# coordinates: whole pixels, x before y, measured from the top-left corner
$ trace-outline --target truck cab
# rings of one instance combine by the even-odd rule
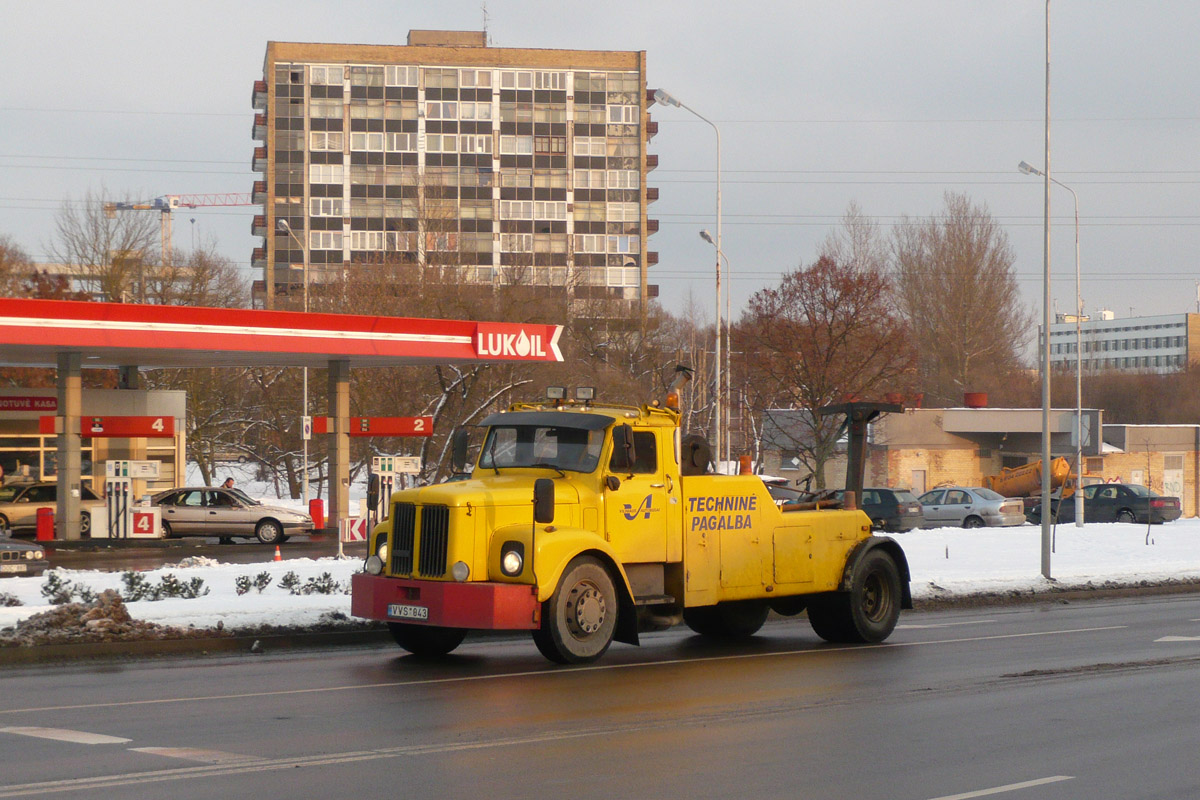
[[[680,434],[680,415],[670,402],[636,407],[559,399],[537,404],[518,404],[481,421],[485,434],[469,479],[399,491],[391,496],[389,518],[372,530],[366,567],[352,579],[352,614],[386,622],[399,645],[417,654],[436,655],[451,652],[471,629],[529,630],[540,652],[558,663],[581,663],[600,658],[614,640],[637,645],[639,633],[682,622],[701,635],[725,640],[753,636],[772,610],[790,616],[805,610],[817,634],[832,642],[878,642],[891,635],[901,608],[911,607],[906,560],[895,540],[871,535],[870,519],[854,506],[852,489],[843,503],[817,501],[776,505],[759,476],[714,474],[704,440]]]

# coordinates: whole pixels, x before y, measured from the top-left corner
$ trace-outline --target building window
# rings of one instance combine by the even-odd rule
[[[310,150],[315,151],[329,151],[342,152],[344,149],[344,133],[339,131],[332,131],[328,132],[320,131],[312,131],[310,134]]]
[[[459,85],[463,88],[490,88],[492,84],[492,74],[490,70],[482,70],[464,69],[460,71],[460,80]]]
[[[610,124],[637,124],[638,120],[639,107],[631,105],[608,105],[608,111],[607,122]]]
[[[492,150],[492,136],[489,134],[482,135],[460,135],[460,152],[464,153],[485,154],[491,154]]]
[[[458,152],[458,137],[454,134],[426,134],[426,152],[439,152],[454,153]]]
[[[381,231],[352,231],[350,235],[350,249],[362,251],[380,251],[384,250],[385,232]]]
[[[474,120],[489,121],[493,119],[493,105],[489,102],[462,102],[459,104],[460,118],[463,120]]]
[[[391,65],[385,67],[385,82],[387,86],[417,86],[419,77],[419,69],[415,66]]]
[[[607,285],[615,287],[637,287],[640,283],[640,270],[636,267],[609,267],[607,270]]]
[[[340,164],[311,164],[309,167],[309,180],[310,184],[342,184],[344,181],[344,167]]]
[[[607,170],[607,189],[635,189],[639,188],[640,180],[638,171],[634,170]]]
[[[566,206],[566,202],[540,201],[534,202],[534,219],[545,220],[565,220],[567,217]]]
[[[566,137],[562,136],[534,136],[534,152],[537,154],[564,155],[566,151]]]
[[[457,101],[449,101],[437,102],[431,101],[426,103],[426,111],[425,115],[427,119],[436,120],[458,120]]]
[[[628,236],[622,235],[608,236],[607,251],[610,253],[640,253],[640,237],[635,235]]]
[[[500,136],[500,151],[501,155],[528,155],[533,153],[533,136]]]
[[[340,231],[309,231],[309,245],[310,249],[334,250],[343,250],[343,233]]]
[[[605,235],[589,234],[574,234],[574,250],[578,253],[605,253],[605,249],[607,237]]]
[[[384,67],[380,66],[353,66],[349,68],[350,70],[350,80],[351,86],[365,86],[382,87],[384,84],[385,74]]]
[[[427,68],[425,72],[425,78],[426,88],[457,88],[458,84],[459,72],[457,69],[445,69]]]
[[[500,74],[500,87],[503,89],[533,89],[533,73],[529,71],[503,70]]]
[[[342,85],[344,81],[344,68],[340,66],[314,66],[310,68],[310,84],[315,85]]]
[[[604,137],[575,137],[573,144],[573,152],[574,156],[593,157],[605,156],[605,141]]]
[[[500,219],[516,219],[533,220],[533,205],[532,201],[514,201],[502,200],[500,203]]]
[[[344,216],[344,202],[342,198],[310,198],[310,207],[309,212],[310,216],[317,217],[331,216],[340,217]]]
[[[381,99],[369,99],[364,101],[360,100],[355,100],[351,102],[349,107],[351,119],[363,119],[380,120],[384,119],[384,101]]]
[[[371,132],[354,132],[350,134],[351,146],[351,150],[356,151],[384,151],[384,134]]]
[[[385,133],[385,138],[386,150],[389,152],[416,152],[417,137],[417,133]]]
[[[425,234],[426,246],[426,251],[454,251],[458,249],[458,235],[454,232],[430,232]]]
[[[535,73],[535,88],[540,89],[565,90],[566,86],[566,73],[560,72],[539,72]]]
[[[606,188],[606,172],[603,170],[580,170],[578,169],[574,171],[574,188],[579,189],[602,189]]]
[[[532,252],[533,234],[522,233],[524,234],[501,234],[500,239],[500,247],[502,252]]]
[[[309,117],[316,119],[322,118],[333,119],[341,119],[343,115],[343,103],[341,99],[312,99],[309,104]]]

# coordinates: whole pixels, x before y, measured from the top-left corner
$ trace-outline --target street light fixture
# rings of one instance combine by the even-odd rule
[[[303,310],[306,314],[309,309],[309,250],[291,228],[286,219],[277,219],[276,227],[279,232],[286,233],[301,247],[303,254]],[[302,436],[302,456],[303,460],[302,479],[302,495],[305,508],[309,507],[309,461],[308,436]],[[303,369],[303,395],[302,414],[304,419],[309,418],[308,395],[308,369],[306,365]]]
[[[1075,523],[1078,528],[1084,525],[1083,496],[1078,483],[1083,474],[1082,443],[1082,391],[1081,386],[1082,364],[1081,319],[1083,310],[1081,292],[1079,203],[1077,194],[1073,189],[1060,181],[1051,177],[1049,180],[1070,192],[1074,201],[1075,233],[1075,253],[1076,311],[1075,317],[1076,327],[1076,459]],[[1022,160],[1017,167],[1023,173],[1047,178],[1046,173]]]
[[[721,288],[722,228],[721,161],[721,140],[719,126],[660,88],[654,91],[654,99],[658,104],[675,106],[685,109],[712,127],[716,136],[717,157],[716,162],[716,240],[705,237],[715,245],[717,253],[715,262],[716,282],[716,333],[715,362],[714,453],[719,466],[722,460],[728,461],[727,451],[723,459],[722,440],[722,369],[721,350],[722,328]]]

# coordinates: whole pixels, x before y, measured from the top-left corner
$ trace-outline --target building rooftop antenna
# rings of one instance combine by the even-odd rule
[[[485,37],[485,46],[491,47],[492,43],[488,32],[490,20],[486,2],[481,3],[481,8],[483,20],[483,30]]]

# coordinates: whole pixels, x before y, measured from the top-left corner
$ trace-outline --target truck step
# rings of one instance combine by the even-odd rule
[[[675,604],[675,599],[672,595],[647,595],[635,597],[635,606],[649,606],[671,604]]]

